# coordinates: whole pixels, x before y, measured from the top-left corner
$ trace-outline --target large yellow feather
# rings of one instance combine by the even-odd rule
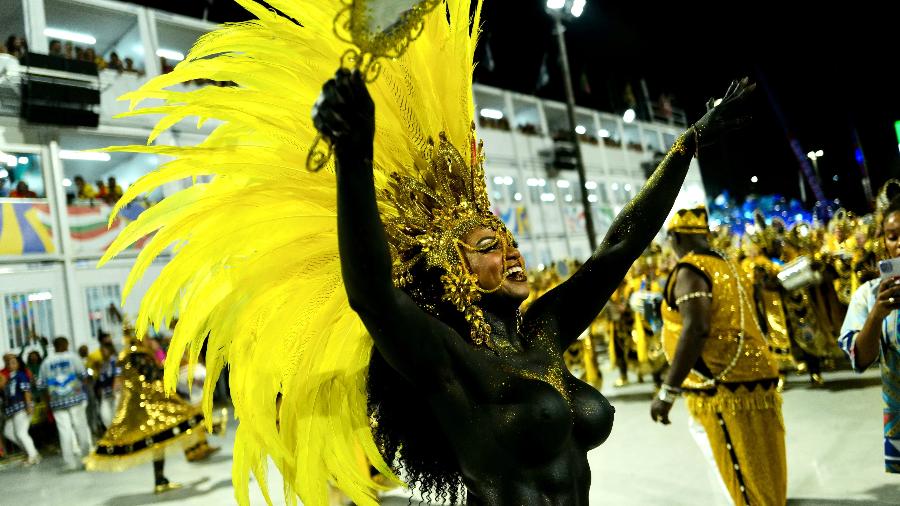
[[[357,458],[361,450],[381,472],[396,480],[376,448],[367,417],[365,380],[373,341],[350,308],[340,274],[336,230],[336,187],[333,167],[315,174],[304,169],[308,151],[316,135],[309,113],[325,81],[332,76],[347,45],[334,36],[333,19],[344,4],[339,0],[267,0],[282,16],[252,0],[238,0],[257,20],[226,25],[201,38],[173,72],[158,77],[123,97],[132,107],[125,115],[162,114],[146,146],[113,147],[109,150],[151,153],[172,158],[131,186],[113,211],[167,182],[211,174],[212,181],[187,188],[146,211],[120,234],[101,261],[101,265],[147,234],[156,234],[140,253],[125,286],[126,297],[154,259],[169,247],[174,247],[174,256],[142,299],[136,332],[142,336],[149,324],[159,328],[177,315],[179,319],[166,364],[166,388],[174,392],[181,357],[187,352],[192,371],[204,341],[208,340],[203,405],[208,417],[212,406],[212,392],[222,367],[228,364],[235,412],[240,421],[235,443],[233,475],[238,502],[249,503],[249,473],[256,475],[267,502],[271,503],[266,486],[266,465],[270,458],[284,476],[286,500],[293,505],[297,494],[307,506],[326,506],[329,482],[339,487],[358,505],[375,505],[377,487]],[[369,88],[376,105],[375,183],[383,188],[391,171],[415,177],[422,167],[427,139],[444,131],[460,153],[467,153],[473,110],[471,82],[481,3],[477,0],[472,19],[470,0],[449,0],[426,17],[424,32],[402,58],[384,62],[381,76]],[[222,122],[199,146],[151,145],[161,133],[187,117]],[[186,92],[168,91],[169,86],[197,79],[232,81],[235,87],[208,87]],[[382,213],[397,214],[387,202],[379,202]],[[137,108],[143,100],[153,100],[153,106]]]

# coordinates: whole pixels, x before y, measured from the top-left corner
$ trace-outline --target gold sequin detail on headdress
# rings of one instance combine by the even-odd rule
[[[471,330],[471,339],[476,344],[490,345],[490,325],[485,322],[482,310],[477,305],[482,293],[488,291],[479,287],[477,276],[471,272],[459,247],[464,236],[476,228],[483,227],[495,230],[505,252],[509,240],[504,223],[492,213],[483,168],[484,157],[483,143],[476,141],[473,124],[469,140],[470,151],[468,161],[450,142],[445,133],[441,131],[437,144],[430,138],[424,155],[425,168],[416,178],[392,172],[388,186],[382,192],[383,197],[395,211],[383,220],[393,259],[393,275],[395,286],[403,287],[414,283],[412,271],[422,261],[427,269],[441,269],[441,281],[444,291],[442,299],[450,303],[463,314]]]

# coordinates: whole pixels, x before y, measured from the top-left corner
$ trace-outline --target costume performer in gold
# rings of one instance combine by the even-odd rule
[[[790,329],[784,302],[784,290],[777,277],[782,265],[780,259],[776,262],[767,253],[776,250],[775,241],[779,240],[774,234],[774,229],[759,225],[760,215],[756,231],[750,238],[751,244],[748,255],[742,263],[743,270],[747,273],[752,285],[752,295],[759,323],[779,371],[783,373],[797,369],[792,352]]]
[[[692,421],[692,429],[696,440],[710,450],[723,482],[735,504],[746,505],[785,505],[787,476],[783,420],[781,413],[781,397],[777,390],[778,372],[756,320],[750,284],[735,264],[722,254],[710,249],[708,219],[705,207],[678,211],[668,227],[669,235],[679,261],[667,285],[663,309],[665,349],[671,363],[664,385],[650,409],[654,421],[670,424],[668,416],[677,395],[683,393]]]
[[[155,492],[160,493],[181,486],[171,482],[163,475],[165,451],[171,448],[192,448],[205,445],[204,417],[199,407],[194,407],[177,396],[167,396],[163,386],[163,370],[142,340],[132,339],[122,352],[119,361],[121,372],[121,398],[111,424],[98,442],[96,449],[83,461],[88,471],[119,471],[153,460]]]
[[[608,352],[611,368],[618,370],[619,376],[613,386],[620,387],[629,384],[628,371],[630,356],[634,355],[632,333],[634,325],[634,316],[628,303],[629,284],[627,275],[609,299],[601,314],[601,318],[606,324],[607,329],[606,333],[608,340]]]
[[[637,197],[618,216],[598,250],[575,274],[519,313],[528,288],[523,262],[509,231],[491,211],[483,170],[484,151],[473,130],[472,59],[480,24],[481,2],[426,0],[406,15],[421,16],[412,42],[401,57],[379,60],[377,80],[344,69],[322,87],[350,45],[337,37],[347,25],[333,21],[349,8],[342,0],[240,2],[259,19],[226,26],[202,38],[173,72],[153,79],[127,99],[163,99],[165,105],[139,109],[131,114],[163,114],[158,132],[187,116],[223,121],[199,146],[129,146],[110,149],[165,154],[173,159],[131,186],[116,208],[167,181],[213,174],[147,210],[121,234],[104,258],[113,257],[138,238],[156,232],[141,252],[126,288],[130,288],[154,257],[175,242],[175,254],[142,300],[138,336],[149,322],[158,328],[176,315],[180,316],[167,356],[166,387],[173,390],[184,351],[193,363],[208,340],[203,407],[209,413],[213,386],[226,360],[238,426],[233,469],[237,500],[248,503],[248,474],[252,471],[266,491],[265,471],[271,459],[283,475],[286,493],[299,495],[306,506],[324,506],[332,482],[360,506],[375,505],[378,486],[355,456],[358,448],[385,477],[402,468],[409,482],[435,499],[459,502],[463,488],[468,505],[535,504],[587,504],[590,476],[586,452],[604,442],[612,427],[613,411],[603,395],[567,373],[562,355],[596,317],[631,265],[664,223],[695,153],[741,121],[752,85],[734,81],[724,98],[680,138]],[[320,133],[333,146],[334,164],[314,173],[307,170],[309,147]],[[169,86],[198,79],[233,82],[234,86],[176,92]]]
[[[817,280],[802,287],[787,291],[784,298],[786,312],[795,348],[795,359],[806,364],[812,384],[818,386],[825,382],[821,374],[823,367],[829,367],[835,358],[842,358],[842,353],[837,346],[834,336],[838,335],[846,308],[839,302],[833,281],[833,276],[823,259],[818,244],[814,244],[807,224],[796,224],[790,231],[779,222],[779,240],[784,246],[781,251],[781,258],[787,266],[803,257],[809,262],[811,272]]]
[[[635,350],[637,380],[642,383],[644,374],[651,374],[655,387],[659,388],[662,382],[662,374],[667,364],[660,337],[662,325],[660,310],[665,280],[660,273],[659,266],[661,252],[651,247],[641,257],[632,270],[627,293],[629,306],[633,316],[632,328],[630,333],[632,344]]]

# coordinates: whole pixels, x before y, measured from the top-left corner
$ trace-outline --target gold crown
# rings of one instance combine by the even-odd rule
[[[699,206],[695,208],[678,210],[670,221],[666,231],[671,233],[694,234],[707,234],[711,231],[709,229],[708,214],[707,209],[703,206]]]
[[[896,179],[890,179],[881,188],[876,198],[876,210],[880,212],[884,212],[890,204],[891,200],[900,194],[900,180]]]
[[[470,326],[473,343],[490,345],[490,326],[485,322],[481,309],[476,305],[482,293],[490,292],[478,286],[478,277],[470,271],[461,249],[470,247],[461,240],[467,233],[479,227],[494,229],[504,250],[511,242],[509,233],[502,221],[493,214],[483,170],[483,142],[476,142],[473,124],[468,143],[470,151],[467,161],[441,131],[437,145],[430,138],[424,154],[424,169],[414,178],[393,172],[382,195],[386,205],[382,206],[383,220],[393,260],[394,284],[400,288],[414,283],[413,274],[416,266],[423,262],[426,269],[439,268],[444,292],[442,298],[463,314]],[[437,301],[418,301],[426,307]]]

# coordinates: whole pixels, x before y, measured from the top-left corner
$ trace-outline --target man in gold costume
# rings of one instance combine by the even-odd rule
[[[823,385],[822,366],[840,355],[833,336],[837,334],[844,309],[838,300],[833,285],[829,280],[833,277],[808,225],[799,223],[789,230],[782,220],[776,218],[768,225],[762,215],[757,214],[755,231],[751,238],[759,253],[744,264],[753,277],[755,302],[762,329],[781,371],[792,369],[794,364],[799,372],[808,372],[812,385],[819,386]],[[806,274],[807,282],[788,290],[778,276],[787,268],[796,273],[802,270],[797,263],[804,257],[807,261]]]
[[[654,421],[669,424],[669,413],[677,395],[683,394],[691,417],[691,430],[703,453],[714,460],[723,484],[736,505],[785,505],[787,475],[781,397],[777,390],[778,371],[755,317],[750,282],[726,256],[711,249],[709,241],[708,216],[705,208],[678,211],[669,226],[669,237],[679,260],[667,283],[663,305],[663,338],[665,351],[670,360],[670,368],[658,397],[652,402],[651,415]]]

